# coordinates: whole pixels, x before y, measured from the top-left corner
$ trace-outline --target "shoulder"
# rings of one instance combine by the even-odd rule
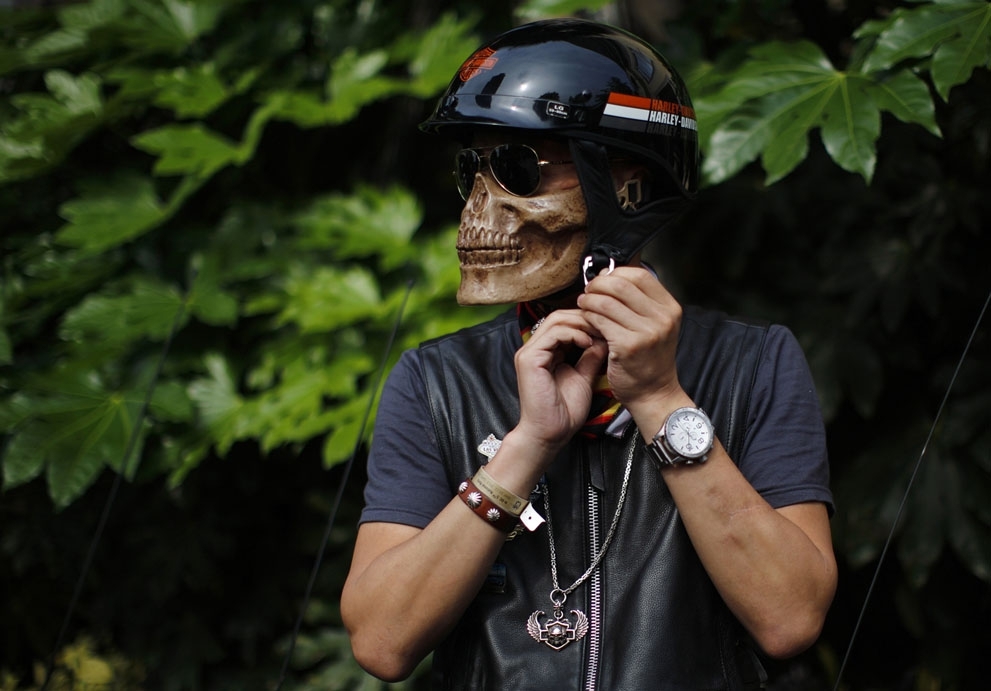
[[[460,329],[454,332],[427,340],[420,344],[419,349],[427,352],[462,347],[466,344],[472,344],[492,338],[497,338],[505,334],[515,332],[516,317],[515,308],[511,308],[486,321]]]

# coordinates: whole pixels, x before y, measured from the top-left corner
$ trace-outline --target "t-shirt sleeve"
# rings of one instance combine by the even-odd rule
[[[423,528],[444,508],[451,498],[428,407],[417,351],[409,350],[404,352],[386,380],[376,418],[368,461],[368,477],[364,493],[365,505],[359,522],[383,522],[398,523]]]
[[[737,464],[741,471],[759,493],[775,508],[806,502],[824,502],[832,515],[833,500],[829,485],[829,469],[823,417],[808,363],[794,335],[786,327],[775,325],[769,328],[765,350],[758,365],[743,453]]]

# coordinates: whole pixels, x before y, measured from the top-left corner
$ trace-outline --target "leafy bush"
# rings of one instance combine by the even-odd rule
[[[451,249],[459,205],[448,176],[448,152],[415,132],[435,96],[484,34],[505,28],[512,20],[591,8],[652,38],[688,77],[700,116],[707,186],[679,231],[659,240],[651,252],[673,290],[683,299],[778,320],[793,328],[807,350],[828,421],[837,505],[834,527],[844,578],[823,639],[811,654],[774,669],[783,686],[833,680],[917,456],[928,449],[872,601],[847,677],[851,687],[878,688],[926,679],[966,689],[982,668],[991,573],[991,448],[986,327],[979,331],[931,442],[926,435],[984,300],[991,157],[991,5],[985,2],[850,3],[710,0],[684,4],[677,17],[656,21],[668,5],[534,0],[519,7],[305,0],[262,4],[236,0],[91,0],[38,10],[0,8],[0,423],[3,494],[0,498],[0,665],[27,680],[32,662],[47,657],[117,477],[123,479],[71,628],[96,632],[146,669],[150,688],[261,688],[276,678],[332,497],[355,450],[360,461],[383,359],[388,367],[403,347],[487,317],[493,310],[456,308],[457,258]],[[361,499],[358,462],[296,651],[293,684],[342,688],[380,686],[355,668],[341,631],[337,603]],[[385,353],[398,321],[398,342]]]

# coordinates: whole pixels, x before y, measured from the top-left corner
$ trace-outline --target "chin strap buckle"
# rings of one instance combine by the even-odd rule
[[[597,262],[592,253],[585,257],[583,264],[582,270],[585,286],[605,269],[607,274],[612,273],[616,265],[614,257],[608,257],[608,263],[601,261]]]

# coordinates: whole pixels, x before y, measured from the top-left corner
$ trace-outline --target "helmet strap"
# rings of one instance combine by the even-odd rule
[[[584,277],[586,283],[603,270],[619,265],[625,265],[657,234],[685,210],[687,200],[683,196],[668,197],[630,204],[619,199],[613,181],[608,153],[602,144],[580,139],[570,139],[570,149],[578,174],[586,204],[588,239],[583,265]],[[632,192],[627,186],[623,191]],[[638,196],[644,196],[641,189]]]

